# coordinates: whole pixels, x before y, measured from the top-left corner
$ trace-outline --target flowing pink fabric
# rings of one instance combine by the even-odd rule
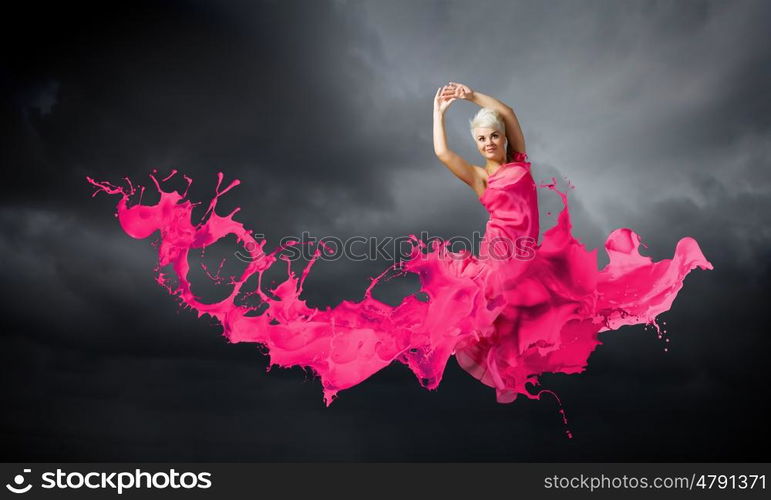
[[[466,371],[496,391],[497,401],[508,404],[518,396],[539,397],[527,388],[538,385],[538,375],[549,372],[572,374],[583,371],[593,350],[600,344],[597,333],[632,324],[655,324],[656,316],[669,310],[688,273],[695,268],[712,269],[695,240],[685,236],[677,244],[673,258],[656,262],[639,254],[640,237],[628,228],[612,231],[604,245],[611,261],[598,271],[596,250],[589,251],[572,236],[567,197],[552,184],[544,185],[562,198],[563,206],[557,221],[538,244],[539,218],[536,187],[525,153],[517,153],[513,161],[504,165],[489,177],[487,189],[480,200],[490,214],[479,254],[449,251],[446,241],[433,241],[430,246],[411,234],[412,252],[408,259],[394,264],[372,280],[360,302],[344,301],[333,308],[312,308],[301,297],[303,283],[320,252],[319,248],[298,279],[287,264],[287,279],[266,290],[261,275],[281,257],[279,247],[266,254],[264,240],[258,240],[234,218],[238,209],[225,216],[216,213],[217,200],[239,182],[222,189],[222,173],[206,214],[197,224],[192,221],[193,204],[177,191],[166,191],[160,186],[176,172],[161,181],[151,176],[161,196],[156,205],[129,204],[136,190],[129,180],[127,189],[88,178],[99,192],[121,195],[116,212],[124,232],[135,238],[146,238],[159,231],[157,281],[189,308],[217,319],[230,342],[254,342],[266,346],[271,365],[310,367],[320,378],[327,406],[340,392],[361,382],[395,361],[408,365],[424,388],[436,389],[452,354]],[[249,263],[241,275],[231,277],[232,294],[216,303],[204,303],[190,291],[188,254],[194,249],[202,249],[231,234],[249,251]],[[372,288],[391,270],[419,275],[421,290],[392,307],[371,297]],[[237,298],[257,294],[261,306],[244,306]],[[254,291],[243,288],[253,274],[260,278]],[[171,264],[176,281],[160,271]]]

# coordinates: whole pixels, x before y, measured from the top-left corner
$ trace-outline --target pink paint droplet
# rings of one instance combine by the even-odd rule
[[[547,390],[532,394],[525,385],[536,385],[542,373],[580,373],[586,368],[589,356],[600,343],[597,333],[633,324],[652,324],[659,330],[654,318],[670,308],[687,275],[693,268],[712,269],[695,240],[687,236],[678,242],[673,258],[656,262],[639,254],[640,236],[625,227],[612,232],[605,243],[610,263],[598,271],[595,250],[589,251],[572,236],[567,196],[556,188],[556,181],[536,186],[525,154],[520,154],[489,177],[487,190],[479,200],[490,214],[479,254],[450,252],[447,241],[432,241],[430,246],[410,234],[411,253],[408,259],[394,264],[372,279],[360,301],[344,301],[332,308],[312,308],[301,298],[303,283],[319,255],[318,249],[299,277],[291,271],[289,260],[278,254],[296,241],[266,252],[266,242],[233,218],[240,209],[223,216],[216,212],[218,199],[240,184],[236,179],[222,189],[223,173],[219,173],[214,195],[200,221],[192,221],[193,203],[186,199],[192,180],[186,176],[186,192],[165,191],[159,185],[178,174],[174,170],[159,182],[154,174],[150,177],[161,197],[155,205],[128,204],[136,189],[128,178],[126,188],[86,178],[100,192],[120,196],[116,214],[125,233],[141,240],[159,232],[156,281],[200,317],[207,314],[223,327],[223,334],[231,343],[252,342],[263,346],[272,366],[308,368],[320,378],[326,404],[330,405],[340,392],[361,382],[396,360],[410,368],[422,386],[432,391],[440,384],[446,364],[452,355],[465,371],[494,389],[499,403],[511,403],[519,394],[534,400]],[[232,234],[246,251],[248,264],[240,276],[230,276],[231,294],[218,302],[205,303],[193,294],[188,276],[190,251],[207,247]],[[372,288],[391,272],[418,275],[421,289],[393,307],[371,297]],[[539,244],[538,187],[555,192],[564,203],[554,226],[545,232]],[[262,274],[280,259],[286,260],[287,278],[266,289]],[[236,297],[252,296],[261,302],[256,306],[238,305]],[[246,289],[247,279],[257,276],[255,289]],[[220,280],[219,271],[206,271],[211,280]],[[560,405],[564,425],[568,422]]]

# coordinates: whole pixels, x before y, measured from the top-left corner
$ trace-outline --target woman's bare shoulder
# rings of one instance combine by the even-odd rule
[[[488,178],[488,174],[484,168],[480,166],[476,165],[471,165],[474,169],[478,176],[484,179]]]
[[[487,188],[488,180],[489,175],[483,167],[476,165],[472,165],[475,173],[475,180],[471,186],[476,193],[478,197],[481,197]]]

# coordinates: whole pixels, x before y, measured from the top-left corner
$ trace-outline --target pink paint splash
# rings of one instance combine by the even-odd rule
[[[303,283],[320,253],[319,247],[299,278],[290,270],[289,261],[279,254],[281,247],[266,254],[264,241],[233,219],[239,208],[223,217],[215,211],[218,199],[240,183],[237,179],[222,189],[223,175],[220,172],[214,197],[198,223],[192,221],[193,203],[185,198],[192,180],[185,176],[188,188],[181,194],[175,190],[165,191],[160,185],[177,173],[174,171],[160,182],[150,176],[160,194],[159,202],[153,205],[128,204],[136,189],[128,178],[128,188],[86,178],[99,191],[122,196],[117,205],[117,216],[124,231],[139,240],[159,232],[157,281],[199,315],[209,315],[223,325],[223,335],[231,342],[257,342],[267,348],[271,365],[310,367],[320,378],[327,407],[340,391],[360,383],[394,361],[407,365],[426,389],[437,389],[448,360],[454,354],[460,366],[477,379],[496,390],[497,402],[510,404],[518,395],[538,399],[543,392],[559,400],[551,390],[529,391],[528,385],[538,386],[538,376],[547,373],[581,373],[598,344],[598,333],[626,325],[654,325],[661,332],[654,318],[669,309],[692,268],[712,269],[694,238],[684,237],[678,242],[673,258],[655,262],[639,253],[640,237],[630,229],[617,229],[608,236],[605,247],[611,261],[601,271],[597,269],[596,250],[589,251],[572,236],[567,195],[556,189],[556,181],[540,186],[558,194],[564,203],[555,225],[545,232],[540,245],[537,188],[524,152],[489,177],[488,187],[480,201],[490,214],[478,257],[469,252],[450,252],[447,241],[433,241],[430,246],[411,235],[411,257],[394,264],[372,280],[360,302],[344,301],[333,308],[315,309],[301,299]],[[249,253],[249,264],[240,276],[230,277],[233,289],[229,296],[215,303],[204,303],[190,291],[188,254],[233,234]],[[371,297],[372,288],[391,271],[418,274],[421,290],[392,307]],[[280,258],[287,260],[287,279],[267,291],[263,289],[262,274]],[[236,303],[238,294],[256,294],[260,299],[260,306],[244,306]],[[257,274],[257,286],[253,291],[244,288],[248,279]],[[160,270],[171,264],[177,283]],[[223,279],[204,270],[215,282]]]

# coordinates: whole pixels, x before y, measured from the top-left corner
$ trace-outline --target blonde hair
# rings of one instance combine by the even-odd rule
[[[474,130],[477,128],[491,128],[496,130],[506,136],[505,125],[500,115],[496,110],[489,108],[482,108],[477,113],[469,122],[471,135],[475,138]]]

